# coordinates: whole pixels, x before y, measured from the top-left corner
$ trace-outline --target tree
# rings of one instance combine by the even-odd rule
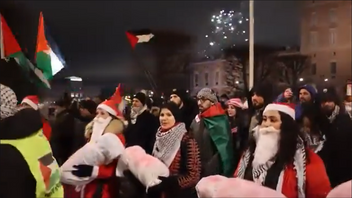
[[[281,79],[280,79],[282,82],[286,82],[291,85],[295,88],[297,86],[298,80],[301,75],[305,70],[309,68],[310,64],[310,57],[306,55],[304,55],[297,51],[288,51],[286,52],[281,52],[277,54],[276,59],[281,71]]]
[[[168,91],[174,88],[185,88],[189,87],[188,82],[189,84],[188,66],[191,60],[192,50],[194,42],[194,38],[187,34],[180,32],[168,30],[160,30],[153,32],[155,36],[151,42],[152,47],[154,52],[156,61],[156,72],[154,78],[156,82],[159,92],[163,92]]]
[[[234,58],[230,58],[234,56],[237,63],[232,66],[232,70],[237,73],[235,77],[232,73],[230,66],[227,67],[226,78],[233,78],[235,82],[237,81],[240,83],[234,85],[230,82],[229,86],[233,87],[235,89],[241,87],[241,90],[248,94],[250,88],[248,83],[248,79],[249,75],[248,76],[249,54],[249,46],[241,46],[239,47],[235,47],[229,48],[225,50],[225,56],[226,60],[231,61],[226,65],[232,65],[231,60],[233,63]],[[260,83],[269,79],[274,80],[275,76],[272,75],[277,67],[275,56],[272,55],[280,49],[277,48],[269,47],[261,45],[256,45],[255,48],[254,60],[255,70],[255,83]],[[236,80],[238,78],[241,80]]]

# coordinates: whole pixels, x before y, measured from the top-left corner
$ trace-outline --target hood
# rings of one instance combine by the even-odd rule
[[[37,111],[31,108],[26,108],[19,111],[13,116],[0,120],[0,139],[4,139],[8,140],[13,139],[19,139],[27,137],[37,132],[41,129],[43,125],[42,123],[42,119],[39,111]]]

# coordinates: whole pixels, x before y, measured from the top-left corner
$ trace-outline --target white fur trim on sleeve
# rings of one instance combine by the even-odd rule
[[[99,166],[94,166],[93,169],[92,174],[92,178],[97,178],[99,173]]]
[[[99,104],[97,108],[100,108],[106,111],[112,115],[117,116],[117,115],[116,111],[112,109],[112,108],[105,104]]]
[[[295,110],[288,106],[279,104],[269,104],[269,106],[268,104],[264,110],[263,115],[266,111],[273,110],[274,110],[282,112],[288,115],[294,119],[295,121]]]
[[[30,100],[26,98],[22,100],[21,104],[25,103],[26,104],[27,104],[31,107],[36,110],[38,110],[38,105],[35,104],[35,103]]]

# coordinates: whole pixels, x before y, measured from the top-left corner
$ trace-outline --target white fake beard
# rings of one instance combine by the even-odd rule
[[[105,129],[108,125],[112,119],[110,116],[109,117],[105,119],[103,118],[94,118],[93,122],[93,126],[92,131],[91,141],[96,141],[103,133]]]
[[[258,128],[255,132],[254,136],[256,140],[256,148],[254,152],[254,158],[252,164],[253,167],[257,167],[266,163],[270,160],[277,154],[279,147],[280,135],[280,131],[272,127],[267,127],[263,128]]]

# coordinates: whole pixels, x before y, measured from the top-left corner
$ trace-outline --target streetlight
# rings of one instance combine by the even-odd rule
[[[301,82],[305,80],[302,78],[300,78],[299,81],[301,81]]]
[[[326,78],[323,80],[326,82],[329,80]]]
[[[250,0],[249,3],[249,88],[251,89],[254,85],[254,0]]]

